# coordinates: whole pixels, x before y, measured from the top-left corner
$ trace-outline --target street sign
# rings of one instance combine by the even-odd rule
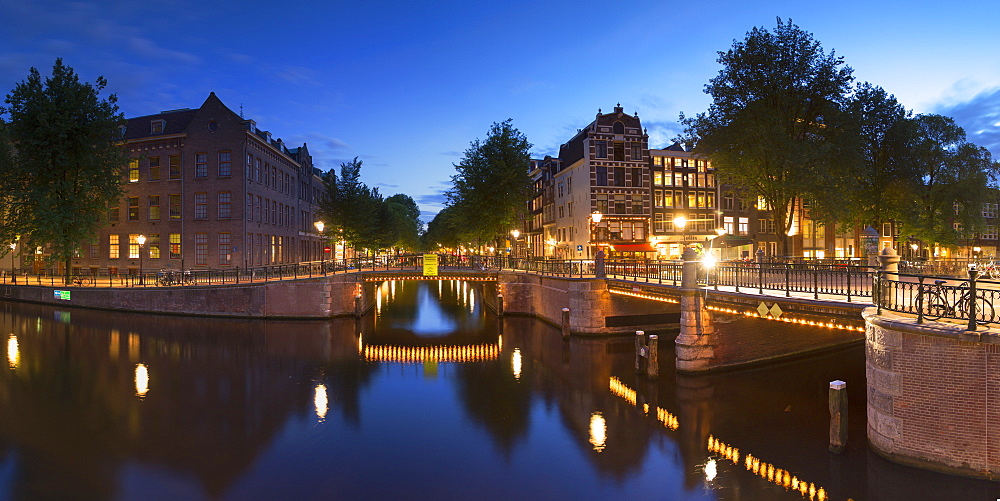
[[[577,251],[583,251],[583,245],[577,245]]]
[[[423,259],[423,276],[438,276],[438,254],[424,254]]]
[[[324,252],[327,253],[331,253],[331,248],[330,246],[326,246],[325,248],[324,246]]]

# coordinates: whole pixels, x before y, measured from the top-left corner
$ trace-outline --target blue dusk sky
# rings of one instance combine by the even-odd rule
[[[710,101],[702,88],[720,70],[716,58],[755,25],[773,29],[776,17],[788,18],[846,60],[857,80],[880,85],[915,113],[939,113],[954,117],[973,141],[1000,156],[1000,1],[980,0],[946,3],[917,0],[815,2],[809,1],[520,1],[346,1],[290,2],[173,1],[169,2],[118,1],[0,0],[0,90],[5,95],[35,67],[47,75],[58,56],[90,83],[103,74],[127,118],[173,109],[198,107],[213,90],[224,103],[292,146],[307,143],[319,168],[327,171],[356,156],[363,160],[362,180],[386,196],[405,192],[419,203],[426,223],[443,207],[444,193],[469,142],[485,136],[491,124],[509,118],[533,145],[532,156],[557,155],[559,146],[594,118],[599,108],[609,113],[619,101],[627,113],[637,113],[650,134],[650,147],[667,147],[680,129],[677,116],[705,111]]]

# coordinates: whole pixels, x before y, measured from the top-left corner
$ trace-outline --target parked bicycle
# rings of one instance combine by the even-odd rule
[[[92,277],[84,276],[74,276],[72,279],[72,283],[77,286],[88,286],[92,284],[94,279]]]
[[[189,285],[194,283],[193,277],[190,271],[186,271],[182,273],[169,270],[171,271],[161,271],[157,273],[157,283],[162,286],[181,285]]]
[[[978,266],[979,278],[991,279],[1000,278],[1000,269],[997,268],[997,266],[992,259],[988,263],[982,264]]]
[[[925,318],[932,320],[936,320],[942,317],[968,319],[973,295],[968,282],[963,282],[956,287],[945,286],[945,280],[935,280],[933,288],[925,294],[924,302]],[[975,299],[976,322],[980,324],[986,324],[992,322],[995,317],[994,308],[990,300],[985,297],[981,292],[977,292]],[[957,297],[954,301],[949,301],[949,295]],[[953,294],[948,293],[953,289]]]

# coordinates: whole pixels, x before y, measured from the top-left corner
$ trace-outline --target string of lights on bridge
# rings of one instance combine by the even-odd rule
[[[742,455],[738,448],[719,440],[710,434],[707,440],[706,450],[721,459],[730,461],[733,465],[742,466],[748,471],[767,481],[784,488],[786,491],[797,492],[804,498],[814,501],[826,501],[829,497],[824,487],[817,487],[815,483],[802,480],[788,470],[777,467],[750,454]],[[629,387],[616,377],[610,377],[609,384],[610,392],[635,407],[639,407],[637,392]],[[657,406],[656,417],[659,422],[672,431],[678,430],[680,426],[678,417]],[[715,457],[706,462],[704,469],[707,482],[714,481],[718,473],[718,463]],[[644,414],[649,415],[649,405],[643,402],[642,407]]]
[[[864,327],[855,326],[833,322],[826,322],[803,318],[790,317],[786,315],[776,316],[761,313],[755,310],[751,311],[741,311],[736,309],[705,305],[705,308],[711,311],[737,315],[741,315],[746,317],[815,327],[856,332],[865,332]],[[631,291],[616,289],[609,289],[609,293],[646,299],[673,304],[679,304],[679,300],[669,297],[652,294],[647,292]]]

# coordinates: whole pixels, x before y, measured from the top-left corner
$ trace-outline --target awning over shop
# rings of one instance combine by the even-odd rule
[[[736,247],[747,245],[751,245],[753,243],[751,239],[745,236],[728,234],[726,234],[715,239],[714,246],[723,248]]]
[[[611,247],[614,252],[656,252],[656,249],[647,243],[636,243],[634,244],[612,244]]]

